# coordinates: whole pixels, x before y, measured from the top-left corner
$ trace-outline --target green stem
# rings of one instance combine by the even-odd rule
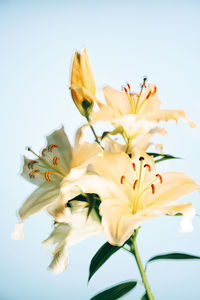
[[[155,300],[154,296],[152,295],[148,281],[146,276],[145,271],[140,258],[139,253],[136,242],[136,239],[133,240],[134,250],[134,254],[136,261],[138,267],[141,275],[144,286],[146,290],[147,295],[149,299],[150,300]]]
[[[96,134],[96,133],[92,125],[89,125],[92,131],[95,138],[95,140],[100,146],[100,142],[97,135]],[[88,124],[90,120],[89,115],[85,114],[87,115],[85,116],[88,122]]]

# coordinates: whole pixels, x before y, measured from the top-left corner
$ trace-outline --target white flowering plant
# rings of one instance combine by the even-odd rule
[[[87,120],[86,124],[78,129],[73,147],[71,146],[63,127],[55,131],[47,137],[47,144],[40,154],[35,153],[29,146],[28,150],[36,157],[32,159],[24,158],[22,176],[37,186],[36,190],[28,197],[19,210],[20,222],[16,225],[12,237],[20,240],[23,236],[22,226],[25,220],[32,215],[45,209],[54,221],[54,230],[42,244],[48,249],[54,245],[53,258],[48,268],[55,274],[61,274],[68,266],[68,248],[89,236],[100,234],[105,236],[106,242],[98,251],[91,260],[89,272],[89,281],[97,271],[116,251],[125,250],[133,255],[135,259],[140,272],[145,291],[141,299],[155,299],[146,276],[146,270],[141,261],[136,241],[141,226],[144,220],[165,215],[175,216],[181,214],[180,232],[189,232],[193,231],[192,220],[195,215],[195,207],[190,203],[175,202],[179,199],[200,189],[200,185],[195,182],[189,175],[179,172],[171,172],[157,173],[156,164],[164,160],[177,158],[164,152],[162,145],[152,143],[151,138],[156,134],[166,135],[166,130],[157,124],[171,120],[177,122],[182,117],[191,127],[195,127],[195,123],[188,118],[183,110],[161,109],[156,86],[147,82],[147,77],[143,79],[139,93],[132,91],[130,84],[126,83],[120,91],[107,86],[102,88],[106,103],[101,102],[96,96],[96,86],[86,49],[83,49],[81,53],[75,52],[72,65],[70,90],[72,98],[81,114]],[[93,300],[104,299],[118,299],[137,287],[137,281],[133,280],[118,284],[92,297]],[[197,255],[175,252],[155,256],[149,259],[146,265],[150,262],[161,259],[200,259]],[[97,134],[94,128],[95,124],[102,120],[105,125],[110,124],[113,128]],[[94,142],[86,142],[85,133],[90,128],[94,136]],[[149,145],[154,145],[157,152],[148,152]]]

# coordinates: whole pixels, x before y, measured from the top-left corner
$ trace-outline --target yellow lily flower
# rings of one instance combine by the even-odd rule
[[[153,158],[143,153],[141,157],[140,152],[136,152],[131,159],[126,153],[120,153],[116,154],[105,152],[102,156],[95,157],[89,169],[91,175],[85,176],[79,180],[73,182],[74,188],[78,195],[77,187],[79,187],[79,194],[81,190],[86,193],[96,193],[101,197],[100,213],[105,234],[109,242],[113,245],[121,246],[133,233],[141,224],[146,219],[157,217],[167,214],[172,215],[179,213],[183,214],[181,225],[181,231],[185,232],[189,232],[193,229],[191,221],[195,214],[195,210],[191,203],[179,204],[173,203],[177,200],[195,191],[200,189],[199,185],[185,173],[173,172],[168,172],[161,174],[156,174],[155,164]],[[65,181],[62,182],[61,193],[66,203],[69,198],[68,190],[69,186],[65,185]]]
[[[96,98],[96,87],[92,71],[86,49],[83,49],[81,53],[75,52],[72,65],[71,78],[71,87],[70,85],[71,93],[72,97],[75,103],[81,114],[85,116],[85,111],[83,108],[82,104],[85,99],[89,102],[90,106],[87,111],[90,112],[93,106],[95,98]]]
[[[84,174],[90,159],[102,151],[101,147],[96,143],[91,143],[85,142],[83,136],[84,126],[77,130],[74,149],[70,144],[63,127],[60,129],[47,136],[47,146],[42,151],[41,155],[37,155],[31,148],[27,149],[34,154],[38,159],[28,159],[24,156],[24,164],[22,174],[21,174],[25,179],[38,186],[38,187],[26,200],[19,210],[20,222],[15,226],[15,230],[12,236],[15,239],[19,239],[23,238],[22,230],[23,226],[22,222],[30,216],[44,209],[45,209],[54,217],[55,221],[62,221],[69,216],[65,214],[70,211],[58,205],[59,201],[60,187],[62,181],[69,173],[73,173],[77,179]]]

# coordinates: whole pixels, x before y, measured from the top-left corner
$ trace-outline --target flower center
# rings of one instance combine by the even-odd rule
[[[151,97],[153,97],[155,94],[157,90],[157,88],[158,87],[154,86],[153,90],[149,90],[148,94],[146,96],[142,101],[141,96],[144,88],[146,88],[146,84],[147,78],[145,77],[141,86],[141,89],[139,94],[135,93],[131,91],[131,88],[129,83],[126,83],[126,86],[122,86],[122,89],[126,94],[128,98],[130,105],[131,110],[131,114],[137,114],[143,105],[149,101]]]
[[[130,182],[126,179],[125,175],[122,175],[120,181],[122,185],[125,182],[132,188],[133,192],[133,213],[137,213],[138,208],[140,204],[141,206],[140,199],[143,193],[150,189],[153,196],[156,192],[155,184],[154,184],[157,180],[161,184],[163,183],[163,179],[161,175],[159,174],[153,175],[151,165],[147,163],[144,163],[144,157],[140,157],[139,160],[140,162],[138,170],[137,169],[136,165],[133,161],[132,166],[132,167],[134,174],[134,181]]]
[[[47,182],[51,182],[52,180],[51,175],[55,175],[62,178],[67,175],[66,171],[63,168],[59,162],[60,162],[60,157],[55,153],[55,149],[59,146],[55,144],[52,144],[42,150],[42,154],[41,156],[37,154],[29,147],[28,146],[28,151],[32,152],[38,159],[36,160],[31,160],[27,165],[30,170],[29,176],[31,179],[35,179],[36,174],[44,174],[44,177]]]

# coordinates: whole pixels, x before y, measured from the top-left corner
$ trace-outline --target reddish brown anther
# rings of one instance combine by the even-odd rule
[[[33,160],[28,163],[28,167],[29,169],[33,169],[33,165],[38,162],[35,160]]]
[[[45,178],[47,182],[48,182],[52,181],[50,177],[51,172],[47,172],[49,171],[45,172]]]
[[[138,182],[138,180],[137,178],[134,182],[133,187],[133,189],[134,191]]]
[[[151,172],[151,166],[149,164],[145,164],[144,167],[144,168],[147,167],[149,172]]]
[[[157,88],[158,87],[154,86],[154,89],[152,93],[152,96],[154,96],[157,90]]]
[[[135,163],[132,163],[133,170],[136,171],[136,167]]]
[[[163,183],[163,179],[161,175],[160,174],[156,174],[156,177],[158,177],[160,181],[160,185],[161,184]]]
[[[146,97],[146,99],[150,99],[148,98],[150,97],[152,92],[150,91],[149,91]]]
[[[131,88],[129,83],[127,83],[127,85],[129,90],[129,92]]]
[[[58,148],[58,145],[54,144],[52,144],[48,146],[48,151],[51,152],[52,152],[54,148]]]
[[[126,87],[123,87],[124,90],[127,95],[128,93],[128,91]]]
[[[125,176],[121,176],[120,182],[121,182],[122,185],[125,178]]]
[[[42,156],[45,156],[45,153],[47,150],[45,147],[42,151]]]
[[[155,194],[155,185],[153,184],[151,184],[152,192],[152,194]]]
[[[56,155],[53,159],[53,163],[54,165],[58,165],[58,160],[61,159],[57,156]]]
[[[41,171],[38,170],[34,170],[29,173],[29,177],[32,179],[35,178],[35,174]]]

